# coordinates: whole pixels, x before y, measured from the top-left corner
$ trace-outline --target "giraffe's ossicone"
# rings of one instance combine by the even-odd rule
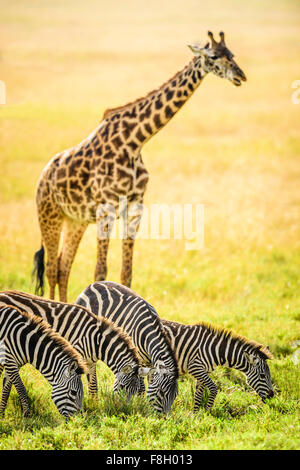
[[[179,110],[190,97],[209,72],[229,80],[238,87],[247,77],[233,59],[233,53],[225,46],[224,33],[220,33],[220,42],[214,39],[213,34],[209,32],[210,42],[203,47],[197,43],[189,45],[194,55],[193,59],[181,70],[160,87],[145,96],[123,106],[105,111],[101,124],[87,138],[77,145],[54,156],[43,171],[37,186],[36,201],[43,248],[35,254],[35,265],[37,277],[37,293],[43,294],[44,246],[47,258],[46,272],[50,288],[50,298],[55,298],[55,284],[59,285],[60,301],[67,301],[67,285],[70,271],[78,246],[88,224],[97,223],[97,259],[94,280],[105,280],[107,272],[106,261],[110,234],[115,217],[120,215],[120,201],[126,199],[126,209],[125,232],[122,239],[123,249],[121,277],[121,283],[130,287],[132,275],[132,260],[134,241],[142,214],[143,200],[148,180],[148,174],[141,156],[141,150],[144,144],[164,126]],[[58,250],[62,229],[63,233],[62,250],[58,257]]]

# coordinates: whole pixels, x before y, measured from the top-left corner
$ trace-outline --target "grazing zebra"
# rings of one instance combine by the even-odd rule
[[[144,391],[140,377],[146,375],[150,369],[141,367],[139,356],[129,336],[108,319],[102,317],[98,317],[83,307],[51,300],[17,291],[0,292],[0,305],[13,305],[27,312],[32,313],[43,318],[80,353],[88,366],[87,378],[90,393],[95,396],[97,392],[96,364],[99,359],[105,362],[115,375],[119,385],[127,394],[129,399],[134,393],[140,393]]]
[[[59,412],[67,419],[82,407],[83,388],[80,375],[87,371],[81,357],[67,341],[51,329],[49,324],[34,315],[22,311],[12,306],[1,306],[0,311],[0,375],[5,367],[5,372],[3,380],[0,414],[4,414],[12,385],[14,385],[21,400],[24,416],[29,416],[29,404],[26,390],[19,375],[19,368],[27,363],[31,364],[42,373],[52,386],[52,392],[51,397]]]
[[[135,346],[136,346],[144,364],[153,366],[153,379],[147,390],[147,396],[156,411],[168,413],[172,404],[178,393],[178,369],[176,360],[168,339],[161,324],[157,313],[151,305],[127,287],[113,282],[104,281],[102,282],[96,282],[87,287],[76,300],[77,304],[85,306],[95,314],[104,316],[114,322],[125,330],[131,337]],[[142,386],[144,386],[143,380],[140,380]],[[114,388],[118,387],[117,381]]]
[[[217,366],[231,367],[241,371],[246,375],[247,383],[256,391],[263,401],[274,395],[269,368],[266,361],[272,358],[269,348],[236,334],[231,331],[204,323],[189,325],[182,324],[172,321],[160,319],[177,358],[180,374],[189,373],[197,380],[194,401],[194,412],[198,412],[205,387],[211,392],[205,409],[211,409],[217,394],[217,387],[208,375]]]

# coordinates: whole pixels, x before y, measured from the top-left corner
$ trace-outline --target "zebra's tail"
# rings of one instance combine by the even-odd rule
[[[42,244],[41,248],[35,253],[34,258],[34,267],[32,273],[32,279],[36,278],[36,282],[35,293],[37,295],[43,296],[44,294],[44,270],[45,272],[44,256],[45,252],[43,244]]]

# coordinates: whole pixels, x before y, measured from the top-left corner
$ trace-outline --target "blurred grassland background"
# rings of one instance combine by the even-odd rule
[[[260,415],[247,419],[248,405],[244,393],[236,401],[246,413],[235,412],[241,421],[227,422],[223,404],[213,416],[200,415],[198,426],[194,430],[182,414],[186,406],[183,396],[192,403],[192,382],[187,379],[181,383],[181,396],[173,406],[174,422],[170,428],[170,439],[157,437],[158,419],[151,417],[147,425],[148,438],[143,437],[145,417],[137,418],[138,435],[122,434],[123,421],[117,419],[113,426],[120,440],[113,440],[109,432],[111,422],[102,424],[102,440],[57,438],[59,423],[53,434],[46,432],[41,421],[33,447],[65,448],[68,441],[73,447],[120,448],[217,448],[299,448],[299,366],[292,362],[293,343],[300,338],[300,248],[300,148],[299,129],[300,105],[292,102],[293,82],[300,79],[300,6],[297,0],[205,1],[111,1],[0,1],[0,79],[6,83],[6,104],[0,107],[0,288],[33,292],[31,276],[33,254],[41,245],[34,200],[35,186],[42,169],[54,154],[81,141],[97,126],[106,108],[124,104],[146,94],[163,83],[192,58],[187,43],[196,40],[206,42],[208,28],[216,33],[224,30],[227,45],[249,80],[239,88],[212,75],[207,76],[195,94],[179,113],[143,149],[142,156],[151,176],[144,204],[160,203],[205,204],[204,249],[196,251],[185,251],[185,240],[137,240],[135,250],[132,288],[153,304],[162,317],[188,323],[202,320],[233,329],[243,335],[269,345],[274,354],[271,371],[282,393],[275,400],[274,416],[268,415],[270,405],[261,406],[258,397],[250,396]],[[90,226],[82,241],[72,269],[69,286],[69,300],[74,301],[83,288],[92,282],[96,258],[96,226]],[[2,448],[29,448],[30,424],[13,413],[18,403],[15,399],[8,407],[9,420],[2,423]],[[119,282],[121,246],[120,241],[112,240],[109,252],[108,279]],[[68,431],[79,429],[82,418],[76,418]],[[111,375],[102,364],[99,371],[112,383]],[[181,418],[183,430],[174,437],[172,433]],[[225,429],[213,430],[219,419],[225,421]],[[54,409],[48,420],[61,421]],[[28,368],[28,381],[36,372]],[[95,423],[88,420],[93,433]],[[289,438],[283,435],[288,427]],[[42,419],[37,411],[36,420]]]

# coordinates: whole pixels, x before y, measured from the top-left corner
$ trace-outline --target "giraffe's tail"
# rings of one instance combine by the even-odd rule
[[[36,278],[36,282],[35,293],[37,295],[43,296],[44,294],[44,270],[45,272],[44,256],[45,252],[43,244],[40,249],[35,253],[34,258],[34,267],[32,273],[32,279]]]

